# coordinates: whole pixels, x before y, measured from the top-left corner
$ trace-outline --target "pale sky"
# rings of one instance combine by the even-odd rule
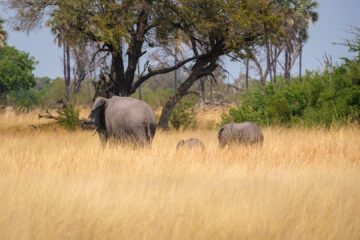
[[[341,42],[352,37],[348,32],[350,24],[351,25],[360,27],[360,0],[319,0],[319,19],[316,26],[310,26],[310,38],[304,49],[303,60],[304,69],[312,70],[316,70],[321,68],[319,61],[325,53],[331,56],[335,62],[339,62],[341,57],[350,55],[345,47],[337,45],[333,45],[333,42]],[[52,36],[47,28],[43,28],[27,35],[26,33],[22,33],[11,31],[9,27],[5,24],[5,28],[8,32],[9,36],[8,40],[8,44],[24,51],[28,52],[39,62],[34,73],[38,77],[47,76],[53,78],[63,76],[61,58],[62,60],[62,50],[56,46],[53,41],[54,37]],[[232,76],[238,77],[240,70],[240,63],[235,63],[228,61],[225,66]],[[0,16],[3,18],[10,17],[3,9]],[[294,66],[294,74],[296,74],[298,67]]]

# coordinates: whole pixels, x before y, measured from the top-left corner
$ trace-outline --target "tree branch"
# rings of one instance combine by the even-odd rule
[[[160,74],[164,74],[170,72],[179,68],[187,63],[192,61],[196,59],[196,57],[191,57],[171,67],[165,68],[160,69],[153,71],[149,69],[149,73],[143,76],[140,76],[138,80],[138,81],[135,82],[131,88],[130,93],[131,94],[135,93],[136,89],[145,81],[153,76]]]
[[[43,118],[50,119],[59,120],[59,118],[53,115],[47,110],[46,109],[46,114],[43,115],[41,114],[38,115],[38,118]]]

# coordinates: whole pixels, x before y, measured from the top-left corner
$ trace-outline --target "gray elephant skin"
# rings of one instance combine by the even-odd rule
[[[189,138],[191,139],[184,140],[180,140],[177,145],[176,148],[177,151],[183,149],[196,149],[205,150],[205,146],[202,141],[196,138]]]
[[[245,122],[243,123],[233,123],[227,124],[221,127],[218,133],[218,137],[220,144],[221,147],[224,147],[228,145],[238,144],[245,145],[251,145],[255,144],[262,145],[262,144],[264,140],[263,134],[261,130],[256,124],[249,122]]]
[[[101,141],[104,145],[109,140],[123,144],[133,144],[137,146],[144,146],[151,145],[156,129],[156,119],[153,111],[150,106],[143,102],[134,98],[113,96],[112,98],[108,99],[99,96],[95,101],[89,116],[95,125]]]

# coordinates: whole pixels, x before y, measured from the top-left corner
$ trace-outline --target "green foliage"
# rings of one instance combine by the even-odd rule
[[[42,106],[49,107],[53,106],[58,102],[66,98],[65,95],[65,85],[62,79],[58,78],[56,78],[56,79],[47,84],[46,83],[40,91],[41,98],[40,102]]]
[[[41,78],[35,78],[36,84],[33,88],[27,90],[23,89],[9,92],[7,96],[7,104],[12,106],[21,111],[28,111],[37,107],[46,108],[53,108],[57,106],[59,102],[62,102],[65,98],[65,88],[63,80],[59,78],[53,80],[47,77]],[[91,85],[89,80],[83,82],[82,87],[78,93],[71,96],[72,102],[79,105],[89,105],[93,96],[93,92],[91,88]]]
[[[242,104],[235,108],[230,109],[228,113],[223,115],[221,124],[225,124],[231,122],[238,122],[251,121],[263,126],[270,125],[284,125],[289,126],[301,124],[309,126],[318,125],[329,126],[336,123],[337,124],[347,123],[350,121],[358,121],[360,118],[360,63],[355,60],[334,68],[332,72],[326,71],[321,73],[315,72],[308,72],[304,78],[304,82],[293,82],[288,85],[284,79],[276,83],[269,83],[266,87],[259,86],[255,89],[244,92],[241,96]]]
[[[76,108],[74,104],[68,104],[63,108],[58,110],[57,113],[59,114],[58,121],[63,127],[69,130],[75,130],[76,127],[79,123],[79,118],[80,110],[77,108]]]
[[[196,46],[193,57],[199,54],[204,57],[196,57],[194,65],[201,60],[213,64],[205,70],[212,72],[221,55],[234,53],[235,57],[243,58],[247,49],[264,44],[264,39],[275,38],[279,33],[283,15],[276,10],[275,4],[269,4],[269,0],[253,0],[249,1],[237,0],[226,1],[222,0],[210,0],[146,1],[140,0],[108,1],[74,0],[62,1],[42,0],[40,4],[30,4],[25,0],[9,0],[6,5],[16,12],[16,24],[19,30],[30,30],[46,20],[46,24],[56,36],[58,44],[64,42],[71,45],[79,41],[89,42],[101,48],[101,52],[106,52],[112,55],[111,70],[118,73],[110,75],[114,86],[106,90],[111,93],[118,95],[120,86],[122,94],[129,94],[134,92],[132,85],[137,62],[141,52],[153,52],[152,49],[181,42]],[[157,71],[153,71],[149,68],[149,72],[144,79],[166,71],[158,71],[168,66],[156,66]],[[129,64],[126,71],[122,66],[125,61]],[[200,72],[199,68],[192,68],[191,71]],[[127,60],[122,58],[125,51]]]
[[[29,54],[18,50],[16,48],[8,46],[0,47],[0,97],[7,94],[8,92],[13,90],[28,89],[35,86],[35,78],[32,72],[35,68],[36,63],[33,57],[29,56]]]
[[[79,92],[71,95],[72,102],[76,103],[78,105],[88,105],[91,103],[95,93],[93,88],[91,86],[91,81],[93,80],[86,80],[82,82]]]
[[[34,109],[39,103],[40,95],[36,90],[32,89],[27,90],[23,89],[16,91],[11,91],[7,96],[7,104],[12,105],[19,111],[24,112],[29,112],[29,111]]]
[[[170,119],[170,123],[172,127],[178,130],[182,127],[183,129],[194,128],[196,125],[196,115],[194,107],[192,103],[188,101],[183,101],[179,100],[177,104],[171,115]]]
[[[149,88],[143,88],[141,89],[142,93],[142,100],[149,104],[151,107],[155,109],[160,107],[164,105],[169,97],[174,93],[173,89],[169,88],[163,88],[161,87],[154,90],[153,90]],[[133,96],[137,98],[138,98],[138,92],[136,92]]]

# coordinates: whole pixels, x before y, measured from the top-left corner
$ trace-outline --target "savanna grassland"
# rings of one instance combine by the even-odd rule
[[[8,113],[0,115],[0,239],[360,239],[360,128],[353,126],[325,129],[280,128],[274,127],[263,129],[265,140],[262,148],[250,147],[223,149],[218,148],[217,131],[209,127],[181,132],[157,132],[151,149],[135,150],[129,147],[113,147],[101,148],[97,136],[92,137],[91,131],[80,131],[68,132],[52,125],[50,120],[38,120],[35,113],[18,115]],[[207,150],[203,152],[174,152],[178,140],[189,137],[198,137],[205,143]]]

